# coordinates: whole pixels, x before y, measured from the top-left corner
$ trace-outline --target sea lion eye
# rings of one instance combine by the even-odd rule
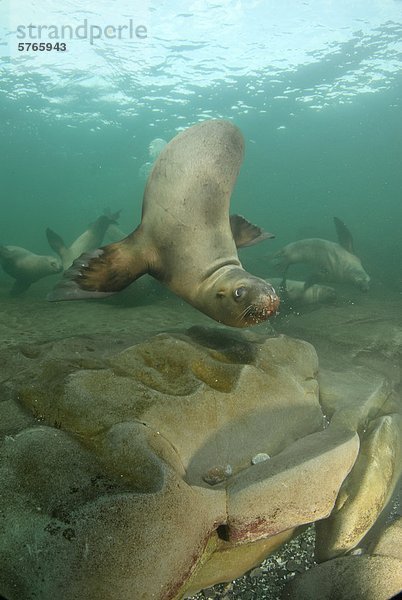
[[[243,286],[240,287],[235,289],[233,293],[233,296],[236,301],[240,301],[244,296],[248,290]]]

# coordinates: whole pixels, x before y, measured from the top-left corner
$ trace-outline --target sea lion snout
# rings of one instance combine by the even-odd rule
[[[368,292],[370,287],[370,279],[368,278],[369,279],[362,280],[358,282],[358,285],[361,291],[364,292]]]
[[[371,279],[360,263],[356,269],[352,270],[350,279],[353,284],[361,290],[359,291],[365,292],[369,291]]]
[[[54,273],[58,273],[62,271],[63,269],[62,262],[56,259],[52,259],[54,260],[51,260],[49,264],[50,264],[51,269]]]
[[[279,307],[280,299],[272,285],[268,283],[266,283],[263,290],[261,297],[263,304],[263,308],[266,312],[268,317],[276,313]]]
[[[280,304],[280,299],[272,285],[270,283],[260,280],[263,284],[259,285],[254,285],[252,298],[248,309],[244,315],[244,326],[250,326],[260,323],[266,320],[277,312]]]

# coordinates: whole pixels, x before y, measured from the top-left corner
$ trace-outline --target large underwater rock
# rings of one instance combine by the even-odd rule
[[[348,378],[341,372],[322,372],[318,386],[318,363],[315,349],[306,342],[282,336],[262,340],[250,334],[195,328],[184,334],[162,334],[109,356],[100,348],[86,346],[74,338],[26,350],[17,367],[21,371],[14,384],[4,389],[0,409],[0,594],[9,600],[74,600],[177,599],[217,582],[230,580],[244,573],[297,533],[302,526],[319,520],[334,532],[328,543],[318,535],[321,555],[339,555],[345,551],[343,527],[331,521],[341,490],[349,498],[338,511],[350,504],[352,517],[345,513],[347,528],[354,532],[353,506],[365,511],[364,531],[368,531],[392,494],[401,465],[400,451],[388,448],[402,428],[397,396],[388,383],[367,385],[365,375],[360,393],[348,416],[342,417]],[[387,467],[387,475],[371,467],[370,448],[378,448],[378,461]],[[367,480],[374,491],[364,501],[358,484]],[[352,546],[361,540],[354,534]],[[357,398],[352,386],[349,397]],[[373,400],[373,385],[378,392]]]
[[[298,576],[286,587],[281,599],[286,600],[389,600],[396,596],[402,589],[402,565],[401,561],[391,557],[366,555],[342,557],[323,563],[313,568],[306,573]]]

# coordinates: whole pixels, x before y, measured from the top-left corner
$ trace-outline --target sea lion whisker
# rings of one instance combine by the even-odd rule
[[[247,305],[244,310],[238,315],[237,320],[240,322],[245,320],[245,317],[249,316],[252,312],[253,308],[253,305],[251,304]]]

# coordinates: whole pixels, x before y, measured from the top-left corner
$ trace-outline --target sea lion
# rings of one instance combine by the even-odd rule
[[[240,263],[230,225],[229,212],[230,198],[243,157],[243,138],[236,126],[224,120],[207,120],[180,133],[163,149],[154,166],[145,188],[141,223],[134,232],[121,241],[96,250],[77,259],[51,295],[50,300],[94,298],[108,296],[123,289],[143,274],[149,273],[190,304],[216,321],[235,327],[247,327],[263,321],[276,312],[280,300],[269,283],[246,272]]]
[[[352,236],[343,222],[335,216],[334,221],[338,233],[339,243],[317,238],[304,239],[289,244],[274,255],[273,259],[277,262],[277,266],[286,274],[287,270],[291,264],[300,263],[308,263],[318,267],[319,272],[312,275],[306,283],[306,288],[318,281],[324,280],[326,281],[352,283],[363,291],[369,290],[370,277],[364,269],[360,260],[354,253]]]
[[[102,242],[108,227],[115,224],[120,212],[113,214],[105,214],[101,216],[93,223],[72,243],[70,247],[66,247],[65,243],[59,235],[49,228],[46,229],[46,236],[50,246],[60,257],[64,270],[68,269],[77,257],[84,253],[99,247]]]
[[[0,263],[4,271],[16,280],[10,292],[11,295],[19,295],[28,289],[31,284],[42,278],[62,271],[62,265],[58,258],[52,256],[40,255],[35,254],[21,247],[8,246],[0,246]]]
[[[269,280],[281,296],[283,303],[283,296],[281,292],[281,286],[283,286],[284,292],[290,302],[301,305],[311,305],[323,303],[330,303],[336,301],[336,290],[332,287],[319,284],[314,284],[308,287],[304,281],[300,281],[288,279],[273,278]]]

